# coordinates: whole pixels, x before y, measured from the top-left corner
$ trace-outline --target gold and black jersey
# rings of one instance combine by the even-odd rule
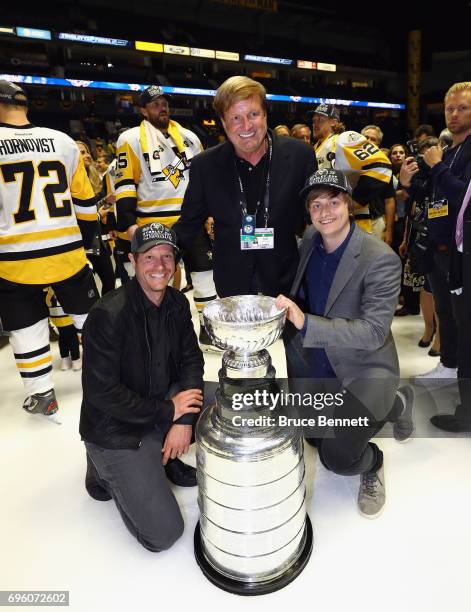
[[[38,284],[45,285],[61,281],[72,276],[87,264],[79,222],[84,231],[98,220],[94,192],[88,179],[77,144],[63,132],[31,125],[19,126],[0,124],[0,278],[22,284]]]
[[[180,152],[173,138],[158,131],[158,147],[154,150],[145,151],[142,125],[125,131],[119,138],[117,145],[117,167],[114,180],[114,186],[116,190],[116,201],[118,228],[122,231],[135,224],[141,225],[155,221],[161,222],[168,227],[172,227],[180,217],[182,203],[188,182],[191,159],[203,149],[197,135],[185,128],[178,126],[178,133],[183,145]],[[150,169],[149,154],[160,160],[161,172],[152,173]]]
[[[361,178],[369,178],[383,184],[388,184],[392,176],[392,167],[390,161],[384,152],[375,145],[366,139],[366,137],[354,131],[346,131],[336,137],[334,141],[335,145],[335,155],[332,163],[334,168],[343,172],[350,178],[352,183]]]

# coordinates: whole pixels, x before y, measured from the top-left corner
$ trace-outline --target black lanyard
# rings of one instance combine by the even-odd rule
[[[267,132],[268,148],[268,168],[265,186],[264,201],[264,213],[263,217],[265,226],[263,227],[268,228],[269,210],[269,194],[270,176],[271,164],[273,149],[272,138]],[[243,216],[248,215],[247,206],[247,202],[241,178],[237,168],[237,162],[236,164],[236,169],[239,182],[240,192],[240,204]],[[256,205],[254,217],[256,219],[260,205],[260,195]]]

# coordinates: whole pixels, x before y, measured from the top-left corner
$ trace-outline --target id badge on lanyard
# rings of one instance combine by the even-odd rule
[[[449,216],[448,215],[448,199],[442,199],[429,203],[428,208],[428,219],[435,219]]]
[[[254,215],[243,215],[242,220],[242,227],[240,231],[240,240],[241,250],[245,251],[252,250],[257,250],[274,249],[274,228],[270,228],[266,227],[262,228],[258,228],[255,226],[256,220]]]
[[[241,221],[240,238],[240,247],[242,251],[274,249],[274,228],[267,227],[269,216],[269,197],[270,175],[272,152],[272,142],[271,137],[267,134],[269,149],[269,154],[268,169],[265,188],[264,205],[264,215],[265,227],[256,227],[257,214],[260,202],[257,203],[255,214],[248,214],[247,209],[247,205],[243,188],[242,182],[239,175],[239,182],[240,188],[242,217]]]

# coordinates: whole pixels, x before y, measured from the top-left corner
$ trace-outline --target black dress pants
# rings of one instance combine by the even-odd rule
[[[448,368],[457,368],[457,362],[458,338],[457,327],[452,302],[452,297],[448,280],[450,265],[449,253],[446,251],[440,251],[435,249],[432,253],[433,260],[432,264],[433,268],[428,274],[428,278],[430,283],[434,300],[436,313],[438,318],[440,330],[440,343],[441,361],[443,365]]]

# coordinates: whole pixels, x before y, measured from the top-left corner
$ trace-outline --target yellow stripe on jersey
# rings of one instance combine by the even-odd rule
[[[67,316],[59,317],[53,317],[51,316],[49,317],[52,323],[58,327],[64,327],[68,326],[73,325],[73,321],[72,318],[66,315]]]
[[[137,217],[136,220],[137,225],[141,226],[147,224],[147,223],[158,222],[167,227],[172,228],[175,223],[180,219],[180,215],[175,216],[162,217],[156,216]]]
[[[156,207],[177,205],[180,206],[183,202],[183,198],[169,198],[167,199],[159,199],[147,201],[144,200],[137,203],[138,208]]]
[[[388,184],[391,179],[391,170],[377,168],[378,169],[371,169],[367,170],[362,173],[363,176],[368,176],[377,180],[384,182]],[[385,172],[380,171],[385,170]]]
[[[13,261],[0,261],[0,278],[20,284],[32,284],[47,285],[62,281],[72,276],[81,270],[87,263],[85,252],[82,246],[79,248],[63,253],[30,259],[17,260]]]
[[[80,230],[77,225],[71,227],[61,228],[36,232],[25,233],[17,235],[0,236],[0,245],[9,244],[13,244],[25,242],[29,242],[42,240],[50,238],[60,237],[69,235],[80,234]]]
[[[17,360],[16,364],[17,368],[34,368],[44,364],[52,361],[52,357],[53,356],[49,355],[47,356],[32,362],[18,362]]]
[[[85,221],[97,221],[97,214],[88,214],[76,212],[76,217],[78,220]]]
[[[136,191],[134,190],[128,190],[130,189],[124,190],[124,188],[117,193],[117,200],[129,197],[135,198],[136,196]],[[129,184],[124,187],[128,188],[129,188]]]

